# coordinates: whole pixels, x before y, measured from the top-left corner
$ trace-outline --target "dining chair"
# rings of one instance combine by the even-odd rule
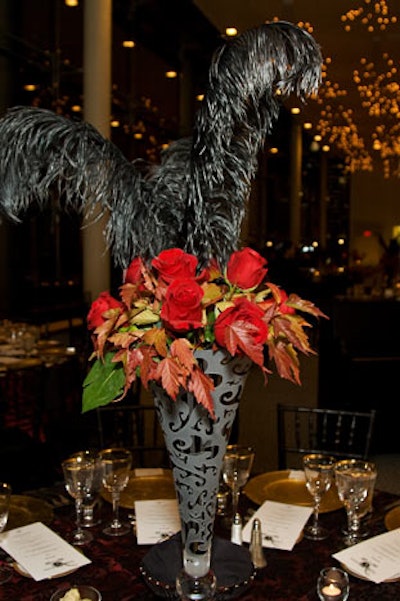
[[[325,455],[332,455],[338,459],[346,458],[367,459],[370,451],[374,427],[376,410],[372,409],[367,411],[356,411],[336,409],[307,407],[277,404],[278,433],[278,469],[299,468],[302,464],[302,458],[305,454],[314,453],[321,453]]]
[[[135,390],[125,399],[96,409],[97,419],[98,437],[100,448],[104,448],[116,446],[127,448],[132,452],[133,459],[132,468],[138,468],[169,467],[168,453],[165,445],[163,433],[160,426],[157,411],[154,405],[140,402],[140,394]]]

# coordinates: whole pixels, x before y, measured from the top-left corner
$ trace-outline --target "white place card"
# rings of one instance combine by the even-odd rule
[[[346,568],[351,572],[363,578],[370,580],[375,583],[378,583],[400,577],[399,561],[400,559],[400,528],[371,538],[355,545],[346,548],[339,552],[331,555],[336,559]]]
[[[38,581],[59,576],[67,572],[72,571],[91,563],[89,559],[40,521],[28,525],[3,532],[0,536],[0,547],[10,555],[20,565],[23,570],[31,575],[34,580]]]
[[[288,475],[288,479],[303,481],[305,481],[305,474],[303,470],[295,470],[291,469]]]
[[[154,544],[162,541],[170,537],[181,529],[177,499],[169,499],[165,500],[161,499],[159,500],[149,500],[135,501],[136,527],[136,533],[138,545]]]
[[[250,543],[253,520],[257,518],[261,521],[262,539],[262,543],[263,547],[274,548],[284,550],[292,550],[298,539],[313,510],[312,508],[271,501],[265,501],[254,514],[243,529],[242,536],[243,542]]]

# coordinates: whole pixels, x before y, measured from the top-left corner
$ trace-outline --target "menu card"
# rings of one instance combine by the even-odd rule
[[[247,524],[243,528],[242,536],[243,542],[250,543],[252,527],[254,519],[258,518],[261,523],[262,537],[262,546],[265,547],[287,550],[292,550],[298,539],[313,510],[312,508],[271,501],[265,501],[254,514]]]
[[[10,555],[21,567],[25,571],[31,575],[33,579],[37,581],[58,576],[77,569],[82,566],[90,564],[91,560],[86,557],[40,521],[4,532],[0,535],[0,547]]]
[[[146,544],[154,544],[162,541],[168,538],[180,530],[180,520],[177,499],[169,499],[167,500],[149,500],[135,501],[136,529],[137,542],[139,545]]]
[[[356,575],[369,580],[375,583],[379,583],[385,580],[390,580],[400,578],[399,562],[400,554],[400,529],[396,529],[374,537],[352,546],[332,555],[336,559],[347,569]]]

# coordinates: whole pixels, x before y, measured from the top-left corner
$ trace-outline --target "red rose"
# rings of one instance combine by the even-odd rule
[[[162,251],[159,255],[152,260],[152,266],[158,271],[161,278],[168,283],[169,283],[178,278],[195,278],[198,261],[194,255],[186,254],[182,249],[174,248]]]
[[[173,329],[179,331],[187,331],[192,329],[201,327],[202,323],[202,310],[201,301],[204,293],[202,289],[196,281],[188,278],[184,278],[173,281],[168,287],[161,313],[161,318]]]
[[[248,247],[247,247],[242,250],[234,252],[229,259],[227,266],[227,277],[229,282],[237,286],[242,289],[249,289],[255,287],[261,283],[268,271],[266,267],[267,261],[258,253],[254,250]]]
[[[91,330],[96,328],[104,323],[105,319],[102,315],[108,310],[114,308],[123,308],[122,303],[111,296],[109,292],[102,292],[96,300],[92,304],[87,317],[88,328]]]
[[[238,322],[244,322],[256,327],[246,333],[251,336],[253,344],[264,344],[267,338],[268,332],[268,327],[266,323],[263,319],[264,313],[258,306],[252,303],[246,297],[242,297],[235,300],[235,305],[222,312],[216,319],[214,329],[216,342],[222,347],[227,348],[226,335],[226,331],[228,327]]]
[[[128,283],[135,284],[139,282],[142,276],[142,272],[141,269],[143,264],[141,258],[136,258],[132,260],[125,273],[124,283]]]

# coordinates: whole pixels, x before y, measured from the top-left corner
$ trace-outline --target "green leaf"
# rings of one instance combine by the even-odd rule
[[[106,405],[122,395],[124,388],[125,380],[125,376],[122,363],[112,363],[113,353],[107,353],[103,360],[97,359],[91,368],[83,383],[82,413],[84,413],[95,408]]]

